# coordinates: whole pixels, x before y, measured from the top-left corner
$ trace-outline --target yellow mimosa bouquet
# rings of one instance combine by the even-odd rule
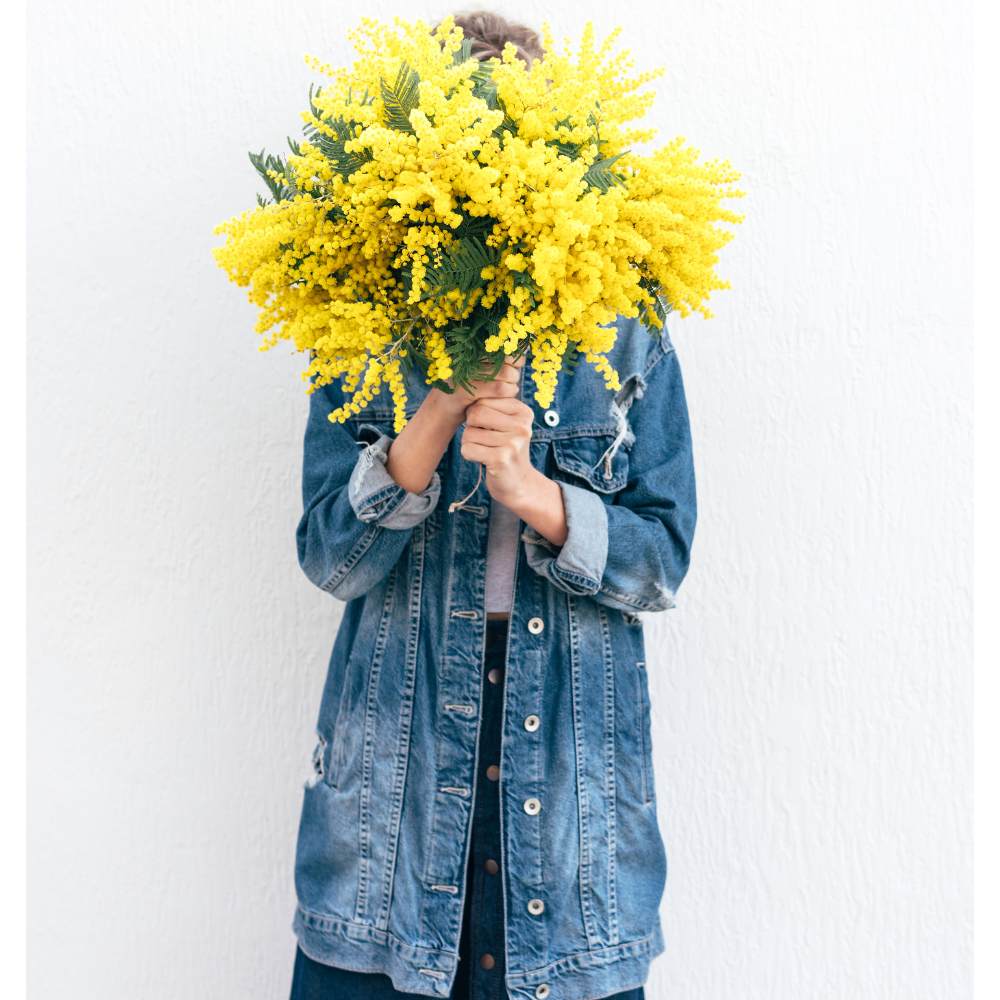
[[[706,302],[713,290],[730,287],[716,273],[719,251],[733,236],[719,224],[743,221],[721,202],[743,195],[729,161],[705,160],[680,137],[644,155],[631,148],[654,137],[656,130],[628,127],[647,112],[654,94],[640,89],[663,69],[632,75],[628,51],[612,54],[619,27],[596,48],[593,25],[587,22],[576,51],[557,52],[548,24],[543,26],[545,55],[528,66],[508,43],[501,59],[478,60],[450,15],[433,29],[422,21],[385,24],[366,18],[349,34],[358,55],[352,67],[334,68],[308,56],[306,61],[329,81],[309,94],[302,141],[289,140],[290,155],[249,154],[270,193],[257,206],[215,227],[226,243],[212,249],[218,263],[261,310],[256,327],[266,349],[285,339],[310,356],[303,376],[312,388],[341,378],[347,401],[329,415],[335,422],[360,411],[385,384],[391,393],[397,432],[406,422],[405,370],[416,364],[427,382],[448,389],[499,370],[505,355],[518,357],[531,348],[530,374],[538,404],[550,405],[559,373],[583,358],[601,372],[610,390],[620,385],[606,354],[614,344],[616,315],[638,317],[654,333],[670,310],[712,316]]]

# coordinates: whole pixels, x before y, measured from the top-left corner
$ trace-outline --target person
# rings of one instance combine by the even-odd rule
[[[668,860],[657,820],[642,613],[668,609],[688,568],[697,511],[689,423],[680,366],[667,329],[649,332],[636,319],[619,315],[611,360],[622,382],[614,393],[586,362],[561,375],[552,405],[543,410],[532,400],[523,357],[506,361],[497,378],[448,393],[407,374],[408,423],[394,436],[391,401],[379,398],[341,425],[326,419],[343,398],[338,382],[314,389],[305,433],[302,516],[296,532],[300,565],[313,583],[345,603],[321,700],[310,776],[305,785],[295,858],[295,959],[290,1000],[333,1000],[446,997],[456,1000],[642,1000],[650,962],[665,948],[659,914]],[[456,17],[480,59],[498,54],[508,39],[528,62],[542,53],[534,31],[483,13]]]

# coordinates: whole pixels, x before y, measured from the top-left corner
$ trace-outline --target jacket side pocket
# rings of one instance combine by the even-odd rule
[[[651,726],[651,708],[646,669],[644,660],[636,660],[635,678],[638,690],[637,704],[639,708],[638,728],[640,744],[640,754],[642,774],[642,788],[644,804],[649,805],[655,801],[655,778],[653,770]]]

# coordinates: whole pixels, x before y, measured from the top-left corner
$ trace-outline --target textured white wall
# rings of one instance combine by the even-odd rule
[[[735,290],[717,297],[715,321],[674,321],[696,438],[701,513],[694,563],[677,610],[648,621],[659,797],[671,868],[663,911],[669,951],[653,965],[650,999],[963,998],[970,995],[970,16],[966,3],[759,0],[743,4],[633,5],[618,12],[639,65],[665,64],[656,123],[744,170],[749,218],[723,262]],[[343,27],[362,13],[437,16],[451,8],[346,4],[37,2],[30,9],[30,759],[31,995],[40,998],[273,998],[288,995],[293,840],[322,678],[340,607],[299,574],[294,546],[305,400],[291,353],[256,354],[250,307],[211,262],[212,224],[250,204],[256,187],[244,150],[284,144],[312,79],[301,54],[344,57]],[[562,0],[548,6],[560,36],[605,5]]]

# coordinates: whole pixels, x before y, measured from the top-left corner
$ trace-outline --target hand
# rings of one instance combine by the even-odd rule
[[[519,374],[524,361],[523,355],[517,362],[505,364],[495,380],[473,382],[471,392],[461,389],[448,393],[432,387],[413,416],[391,444],[387,461],[387,469],[397,483],[412,492],[419,492],[426,488],[441,458],[466,416],[467,407],[478,398],[515,400],[519,393]]]
[[[517,398],[520,391],[520,376],[526,357],[522,354],[516,361],[512,361],[508,355],[495,379],[472,381],[470,391],[457,386],[450,394],[435,387],[428,392],[427,400],[438,410],[449,415],[455,421],[456,426],[465,420],[468,407],[478,399]]]
[[[515,363],[507,359],[495,381],[475,383],[475,395],[465,411],[465,430],[462,438],[461,453],[467,460],[481,462],[486,470],[486,486],[492,496],[509,507],[515,507],[535,471],[530,462],[530,443],[532,435],[533,410],[519,399],[520,381],[524,360],[523,355]]]

